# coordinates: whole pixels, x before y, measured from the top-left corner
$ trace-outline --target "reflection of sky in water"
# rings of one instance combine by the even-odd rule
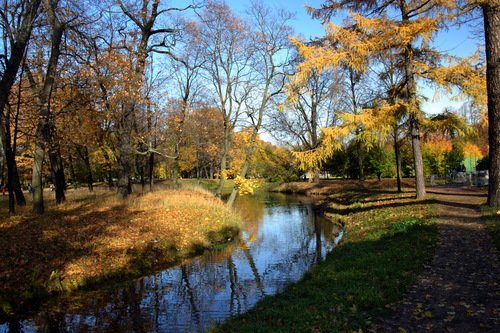
[[[338,230],[329,223],[324,223],[315,216],[310,206],[298,203],[287,203],[269,205],[263,212],[251,212],[254,219],[245,226],[242,244],[224,256],[219,253],[208,253],[187,263],[138,280],[132,285],[120,290],[102,291],[83,293],[55,301],[57,305],[50,305],[35,316],[22,322],[14,321],[22,327],[18,330],[11,326],[13,332],[49,331],[53,330],[87,332],[119,331],[152,332],[191,332],[204,331],[216,322],[247,310],[266,295],[271,295],[283,290],[285,286],[300,279],[306,271],[332,248],[337,240]],[[0,324],[0,333],[9,332],[9,323]],[[253,206],[246,201],[246,210]]]

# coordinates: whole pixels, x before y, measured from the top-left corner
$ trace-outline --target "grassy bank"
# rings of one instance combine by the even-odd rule
[[[98,191],[90,193],[85,190],[69,191],[67,203],[56,206],[49,202],[48,212],[42,216],[31,215],[29,206],[17,215],[3,218],[0,222],[0,303],[4,312],[9,312],[11,303],[59,292],[69,291],[109,280],[113,281],[142,275],[170,265],[183,258],[191,256],[213,246],[228,242],[239,232],[241,219],[225,207],[223,203],[207,191],[192,188],[188,189],[158,191],[141,196],[135,196],[126,201],[118,200],[112,192]]]
[[[437,235],[437,229],[435,223],[435,208],[431,202],[415,201],[411,193],[399,194],[387,190],[370,191],[358,190],[332,191],[327,202],[325,211],[333,219],[338,219],[345,223],[346,229],[343,241],[327,258],[325,262],[316,267],[299,282],[286,289],[283,294],[266,298],[252,310],[214,329],[214,332],[346,332],[363,330],[370,325],[371,319],[389,309],[392,303],[400,299],[405,288],[415,281],[418,274],[431,259]]]
[[[482,219],[486,226],[497,248],[500,250],[500,210],[494,209],[487,206],[483,206],[482,211]]]

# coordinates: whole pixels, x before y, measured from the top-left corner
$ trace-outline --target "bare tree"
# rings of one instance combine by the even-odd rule
[[[290,56],[291,46],[287,38],[292,34],[292,28],[287,24],[293,16],[285,11],[274,12],[260,3],[253,3],[249,12],[250,23],[253,28],[252,35],[252,43],[254,50],[252,61],[252,69],[253,75],[250,87],[249,98],[245,100],[245,112],[250,123],[251,133],[245,148],[245,159],[239,175],[242,179],[246,177],[255,149],[255,144],[263,123],[265,112],[269,111],[272,103],[283,90],[287,71],[290,64]],[[226,204],[232,206],[238,190],[235,186]]]
[[[204,10],[198,14],[201,22],[200,37],[200,42],[204,51],[205,62],[204,70],[212,85],[213,91],[216,97],[214,101],[223,116],[223,126],[224,132],[220,165],[220,181],[216,194],[220,197],[224,184],[224,173],[227,167],[227,160],[231,142],[231,136],[238,120],[240,115],[241,107],[248,96],[248,89],[244,89],[250,74],[249,64],[252,56],[253,48],[249,42],[249,31],[244,21],[236,16],[231,10],[227,4],[215,1],[207,2]]]
[[[206,60],[203,55],[202,43],[199,43],[199,24],[195,22],[184,22],[184,35],[180,42],[181,45],[176,52],[176,55],[171,57],[172,67],[175,80],[177,95],[177,108],[171,116],[173,121],[171,121],[174,150],[173,158],[173,172],[172,176],[174,184],[177,184],[178,178],[180,173],[179,166],[179,162],[181,153],[182,141],[185,136],[185,125],[186,119],[193,103],[201,93],[202,87],[200,80],[200,72]]]
[[[123,45],[132,59],[134,77],[137,87],[143,87],[145,79],[147,57],[152,52],[171,54],[171,48],[173,41],[168,39],[179,30],[175,28],[167,27],[157,27],[159,17],[167,13],[175,11],[182,11],[193,7],[189,6],[182,8],[160,8],[160,0],[148,0],[134,1],[116,0],[123,14],[133,23],[134,30],[129,33],[134,37],[123,40]],[[144,103],[138,100],[132,93],[124,102],[116,120],[116,129],[117,139],[115,153],[118,164],[118,192],[123,199],[131,193],[131,173],[134,168],[135,155],[137,151],[133,136],[134,128],[136,124],[136,113],[140,107],[144,108]]]

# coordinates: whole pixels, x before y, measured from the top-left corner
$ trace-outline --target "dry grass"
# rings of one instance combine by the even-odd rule
[[[47,293],[77,289],[87,284],[94,284],[103,280],[138,276],[172,264],[182,258],[192,255],[212,246],[226,242],[237,234],[240,226],[240,218],[225,207],[223,203],[204,190],[192,189],[166,190],[133,197],[126,201],[122,201],[109,191],[97,191],[90,193],[84,190],[69,191],[67,203],[57,206],[49,202],[48,212],[42,216],[32,215],[27,207],[15,215],[0,220],[0,300],[5,305],[7,299],[14,295],[22,295],[24,299]]]

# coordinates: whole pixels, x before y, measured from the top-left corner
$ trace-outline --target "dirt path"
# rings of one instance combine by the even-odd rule
[[[436,187],[429,189],[429,194],[435,196],[439,204],[439,237],[435,255],[431,264],[405,295],[404,300],[394,305],[390,314],[372,327],[375,332],[500,332],[500,285],[499,278],[500,268],[499,253],[480,220],[478,205],[485,202],[485,194],[478,189],[458,188],[442,188]]]

